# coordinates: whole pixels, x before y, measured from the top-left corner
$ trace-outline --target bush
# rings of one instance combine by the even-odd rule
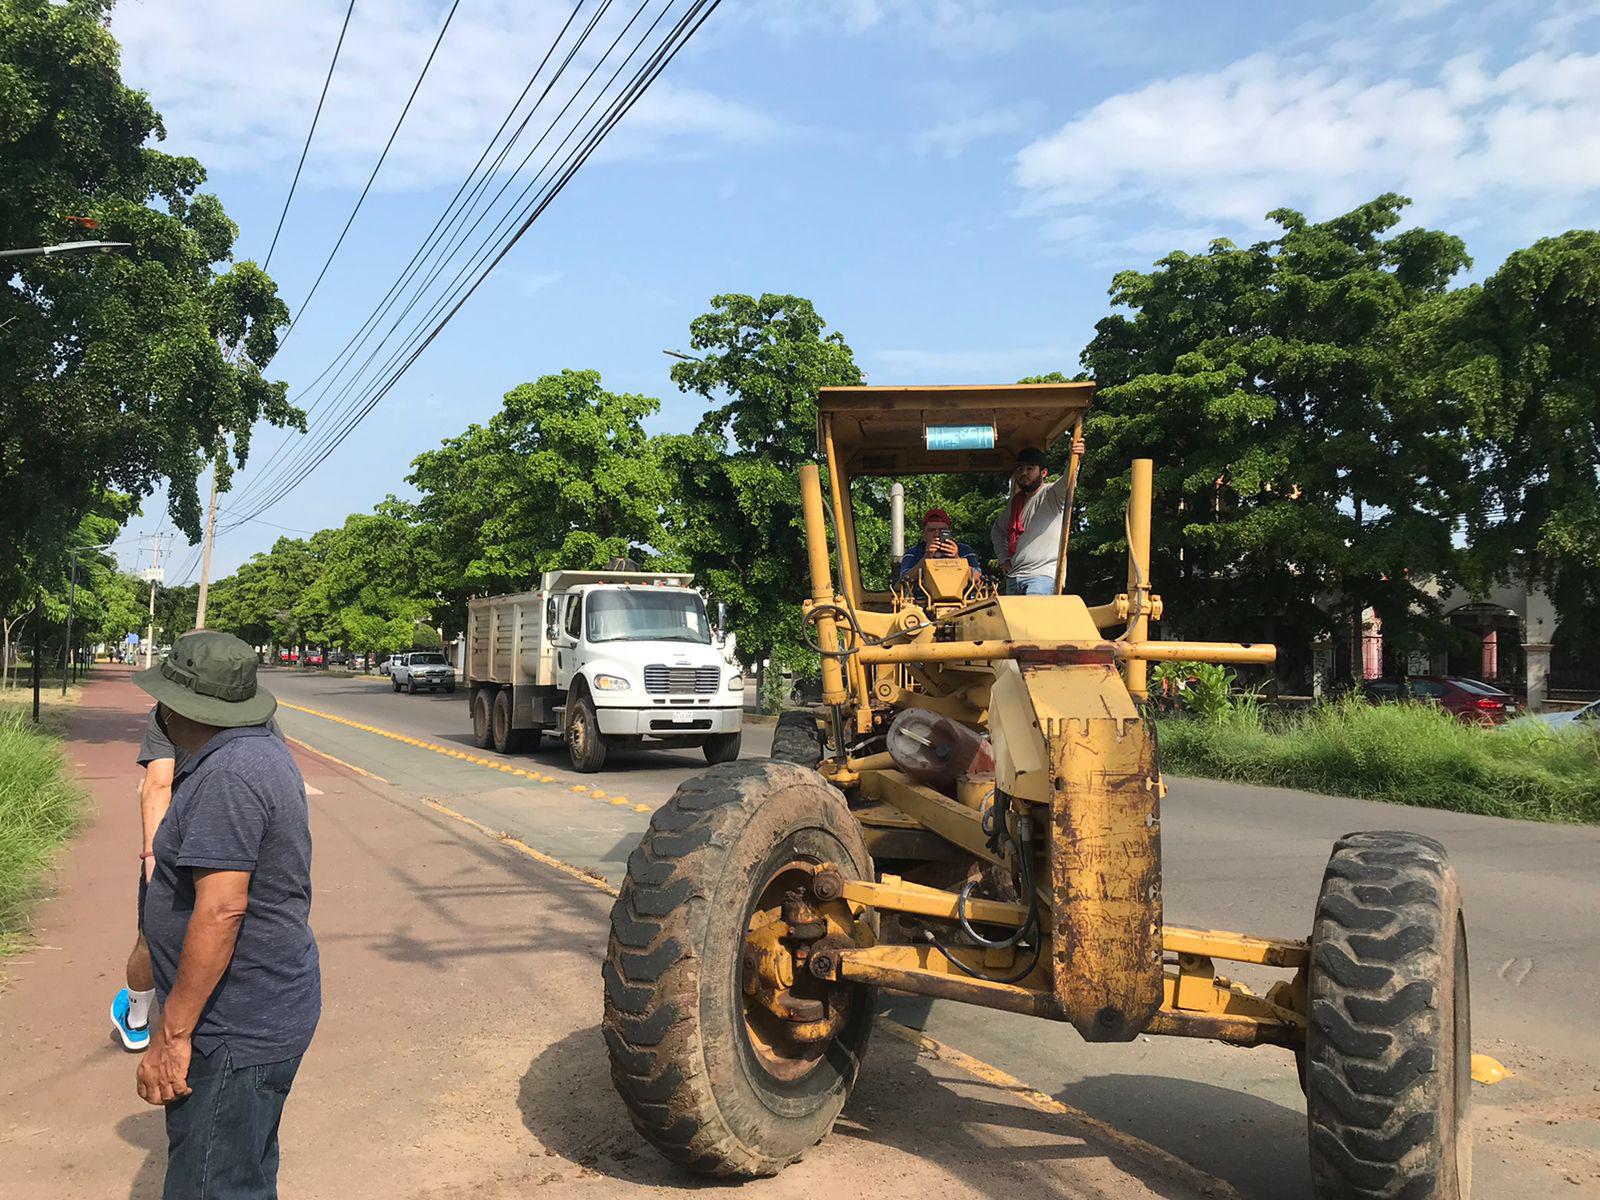
[[[23,930],[28,906],[33,897],[40,877],[56,850],[70,833],[81,807],[81,790],[69,779],[59,741],[31,726],[21,712],[0,710],[0,952],[15,946]]]
[[[1535,722],[1498,728],[1467,725],[1436,707],[1406,704],[1375,706],[1350,697],[1297,714],[1270,713],[1249,697],[1233,700],[1214,717],[1165,717],[1160,725],[1163,766],[1175,773],[1290,787],[1362,798],[1514,818],[1572,822],[1600,822],[1600,732],[1553,735]]]

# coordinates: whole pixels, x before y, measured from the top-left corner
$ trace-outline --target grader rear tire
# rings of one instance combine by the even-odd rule
[[[1469,1200],[1471,1179],[1470,1094],[1470,1014],[1466,938],[1457,879],[1438,841],[1410,833],[1370,832],[1349,834],[1336,844],[1325,875],[1312,934],[1305,1081],[1312,1171],[1316,1200]]]
[[[613,911],[604,977],[604,1027],[613,1081],[640,1133],[668,1158],[704,1175],[734,1179],[774,1175],[828,1133],[853,1088],[870,1031],[873,997],[868,988],[850,990],[843,1025],[833,1039],[807,1046],[786,1042],[773,1017],[742,992],[745,935],[757,913],[767,911],[774,895],[809,877],[808,867],[831,861],[849,878],[871,879],[871,863],[858,827],[839,794],[812,771],[776,762],[748,760],[713,767],[682,785],[669,803],[657,812],[644,839],[629,859],[627,875]]]
[[[774,733],[771,756],[774,760],[792,763],[814,769],[821,761],[823,748],[816,717],[809,711],[787,711],[779,716]]]

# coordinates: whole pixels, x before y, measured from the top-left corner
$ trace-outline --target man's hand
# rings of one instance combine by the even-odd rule
[[[186,1081],[192,1054],[192,1044],[188,1036],[168,1033],[164,1024],[152,1036],[150,1046],[141,1060],[137,1073],[137,1088],[140,1098],[153,1105],[163,1105],[188,1096],[191,1090]]]

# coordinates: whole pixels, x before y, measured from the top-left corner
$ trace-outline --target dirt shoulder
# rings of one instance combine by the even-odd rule
[[[509,1197],[552,1188],[564,1197],[672,1193],[697,1185],[638,1140],[610,1086],[597,1021],[609,895],[425,806],[421,799],[297,750],[311,793],[315,846],[314,917],[325,970],[325,1015],[285,1116],[282,1193],[294,1197]],[[38,1197],[158,1196],[166,1147],[162,1117],[133,1094],[134,1059],[116,1044],[106,1016],[132,938],[137,845],[134,746],[145,707],[140,693],[120,677],[92,683],[72,726],[67,755],[94,796],[87,824],[60,864],[58,893],[38,913],[39,948],[8,962],[15,984],[0,1000],[7,1069],[0,1091],[0,1142],[9,1188]],[[863,1197],[893,1190],[955,1197],[1194,1197],[1207,1192],[1067,1114],[1042,1111],[1001,1082],[985,1080],[898,1038],[879,1036],[856,1093],[834,1133],[783,1176],[736,1189],[757,1197]]]

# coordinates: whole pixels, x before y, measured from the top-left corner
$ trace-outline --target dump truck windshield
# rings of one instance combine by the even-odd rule
[[[692,593],[638,589],[597,591],[589,593],[586,615],[586,633],[591,643],[621,640],[642,640],[681,641],[708,645],[711,640],[709,624],[701,598]]]

